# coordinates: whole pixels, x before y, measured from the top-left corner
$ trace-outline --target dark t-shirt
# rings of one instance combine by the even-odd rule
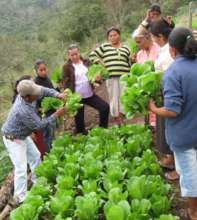
[[[35,83],[41,86],[48,88],[53,88],[54,90],[54,87],[49,77],[45,77],[45,78],[38,76],[37,76],[34,81],[35,81]],[[42,99],[38,101],[37,104],[37,105],[38,110],[41,106]],[[46,115],[47,117],[54,113],[54,111],[50,111],[46,113]]]

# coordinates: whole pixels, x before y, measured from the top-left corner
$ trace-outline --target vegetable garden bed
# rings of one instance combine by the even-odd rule
[[[120,128],[116,127],[109,129],[96,128],[89,132],[88,136],[75,136],[67,135],[61,136],[54,142],[52,151],[45,159],[37,170],[38,181],[32,188],[23,204],[11,213],[11,220],[54,219],[57,220],[70,219],[92,220],[96,219],[119,220],[150,220],[148,219],[172,220],[179,219],[169,214],[171,209],[171,188],[169,184],[165,183],[161,176],[161,170],[157,162],[157,157],[151,148],[152,144],[152,139],[150,131],[144,125],[127,125]]]

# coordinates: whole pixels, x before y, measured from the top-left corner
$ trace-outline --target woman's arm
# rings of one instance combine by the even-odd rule
[[[156,106],[154,101],[151,100],[149,103],[149,109],[154,113],[160,116],[168,118],[177,117],[178,114],[175,112],[167,110],[165,107],[158,107]]]
[[[100,46],[95,49],[95,50],[90,53],[89,58],[92,63],[100,63],[102,61],[104,53],[103,45]]]

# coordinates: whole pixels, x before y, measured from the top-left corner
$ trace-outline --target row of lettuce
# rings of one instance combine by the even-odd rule
[[[113,127],[109,129],[96,128],[90,131],[87,136],[72,136],[67,134],[59,137],[54,141],[52,150],[45,158],[36,171],[38,179],[29,192],[25,202],[11,213],[10,220],[40,220],[45,219],[52,220],[72,220],[76,219],[85,220],[152,220],[176,220],[180,218],[170,215],[171,208],[171,189],[170,185],[166,183],[161,176],[161,170],[157,162],[157,157],[151,148],[152,142],[151,132],[144,125],[126,125],[121,127]]]

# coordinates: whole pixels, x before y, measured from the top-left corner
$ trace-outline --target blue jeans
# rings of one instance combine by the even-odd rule
[[[175,150],[174,153],[175,159],[175,163],[176,169],[180,176],[180,181],[181,193],[183,197],[197,197],[197,149],[193,148],[194,149],[190,149],[183,151],[179,150]]]
[[[43,129],[44,136],[46,147],[47,148],[46,151],[49,152],[52,146],[52,143],[55,137],[56,122],[55,121],[52,125],[52,123],[47,125],[47,127],[45,127],[44,131]]]

